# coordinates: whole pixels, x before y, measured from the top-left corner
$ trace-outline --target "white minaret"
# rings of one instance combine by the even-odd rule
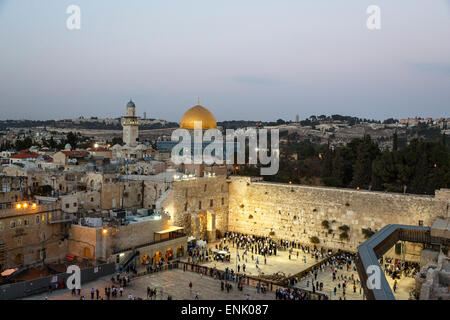
[[[121,122],[123,127],[123,142],[128,146],[133,147],[137,146],[137,143],[139,135],[138,127],[139,125],[138,118],[136,117],[136,113],[135,106],[134,102],[130,99],[131,100],[127,103],[126,110],[126,115],[123,117]]]

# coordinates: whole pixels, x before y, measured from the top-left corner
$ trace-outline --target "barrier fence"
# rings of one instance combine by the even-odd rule
[[[0,286],[0,300],[18,299],[37,294],[48,292],[49,290],[62,289],[66,288],[66,281],[71,274],[65,273],[61,273],[41,278],[30,280],[7,284]],[[101,277],[115,273],[116,268],[115,263],[109,263],[82,269],[81,270],[81,284],[96,280]]]
[[[241,279],[247,286],[255,287],[260,286],[264,286],[268,292],[272,292],[273,293],[280,289],[288,289],[288,287],[282,283],[285,279],[279,282],[266,279],[262,279],[257,277],[241,274],[236,273],[237,279]],[[218,269],[200,265],[179,261],[177,267],[185,271],[189,271],[199,273],[203,273],[204,275],[213,277],[216,276],[220,280],[225,280],[225,271],[218,270]],[[316,292],[314,293],[311,291],[299,288],[294,289],[307,294],[314,300],[324,300],[326,295],[321,293]],[[229,278],[228,281],[232,281]]]

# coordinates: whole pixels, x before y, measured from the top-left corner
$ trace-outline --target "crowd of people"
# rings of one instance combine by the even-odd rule
[[[403,277],[410,277],[414,278],[420,270],[420,266],[418,263],[408,262],[403,262],[397,259],[388,258],[384,260],[384,271],[386,275],[391,277],[393,280],[400,279]],[[383,265],[383,259],[380,259],[380,265]]]
[[[280,289],[277,289],[275,293],[275,299],[278,300],[311,300],[312,298],[310,293],[299,289],[297,288],[284,288]],[[324,300],[328,300],[328,296],[324,295],[323,297],[319,295],[318,298],[319,300],[323,298]]]
[[[124,292],[124,288],[130,285],[131,279],[127,274],[122,276],[119,272],[116,276],[111,278],[111,285],[104,287],[104,294],[100,294],[100,289],[98,288],[95,289],[93,288],[90,289],[90,300],[110,300],[113,298],[122,297]],[[86,296],[81,295],[81,289],[72,288],[71,292],[72,296],[79,296],[81,300],[86,300]]]

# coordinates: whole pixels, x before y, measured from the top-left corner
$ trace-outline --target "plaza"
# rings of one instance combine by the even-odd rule
[[[214,261],[202,262],[201,265],[220,270],[225,270],[227,267],[237,272],[237,266],[240,265],[241,269],[240,273],[251,276],[268,275],[272,275],[276,273],[281,273],[288,277],[298,273],[318,263],[324,259],[315,260],[310,253],[305,253],[300,249],[293,249],[290,259],[289,258],[289,250],[278,250],[276,255],[266,256],[266,263],[264,263],[264,256],[255,254],[252,261],[252,253],[248,251],[242,260],[243,249],[239,250],[240,259],[237,258],[237,249],[229,244],[230,258],[230,262]],[[211,248],[213,250],[215,249],[215,245],[220,243],[217,242],[208,244],[207,249]],[[242,272],[242,265],[246,264],[246,271]],[[256,259],[258,259],[258,270],[256,266]],[[304,257],[306,257],[306,264],[304,261]],[[183,261],[187,261],[187,259],[183,259]]]
[[[219,280],[193,272],[185,271],[178,269],[173,269],[133,278],[130,285],[124,288],[123,297],[111,298],[111,300],[128,300],[130,295],[135,298],[147,299],[147,287],[153,289],[157,288],[157,293],[156,300],[167,300],[168,296],[171,296],[173,300],[194,300],[198,291],[198,300],[205,300],[209,299],[220,300],[245,300],[247,293],[251,300],[274,300],[276,295],[272,292],[262,293],[257,293],[255,288],[244,285],[242,292],[237,289],[236,283],[232,283],[233,287],[228,294],[227,290],[221,291],[221,282]],[[79,300],[83,295],[87,300],[91,300],[90,292],[91,288],[98,289],[101,297],[105,300],[104,293],[104,288],[112,285],[111,276],[107,276],[93,282],[82,285],[81,294],[73,296],[70,289],[57,290],[51,293],[46,293],[26,298],[25,300]],[[192,282],[192,291],[189,287],[190,282]]]

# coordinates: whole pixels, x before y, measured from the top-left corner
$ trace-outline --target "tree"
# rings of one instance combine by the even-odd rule
[[[370,136],[366,135],[363,140],[359,142],[356,146],[356,160],[354,166],[354,170],[352,182],[351,184],[353,187],[368,188],[371,182],[372,176],[372,164],[373,160],[377,157],[380,152],[377,145],[372,142]]]
[[[393,151],[397,151],[398,149],[398,136],[397,129],[396,129],[393,135],[393,144],[392,149]]]
[[[71,145],[72,149],[76,149],[78,144],[79,140],[78,136],[73,133],[74,132],[69,132],[67,135],[67,143]]]
[[[24,149],[29,149],[33,144],[33,142],[31,138],[29,137],[27,137],[23,140],[16,140],[15,148],[17,151],[26,150]]]

